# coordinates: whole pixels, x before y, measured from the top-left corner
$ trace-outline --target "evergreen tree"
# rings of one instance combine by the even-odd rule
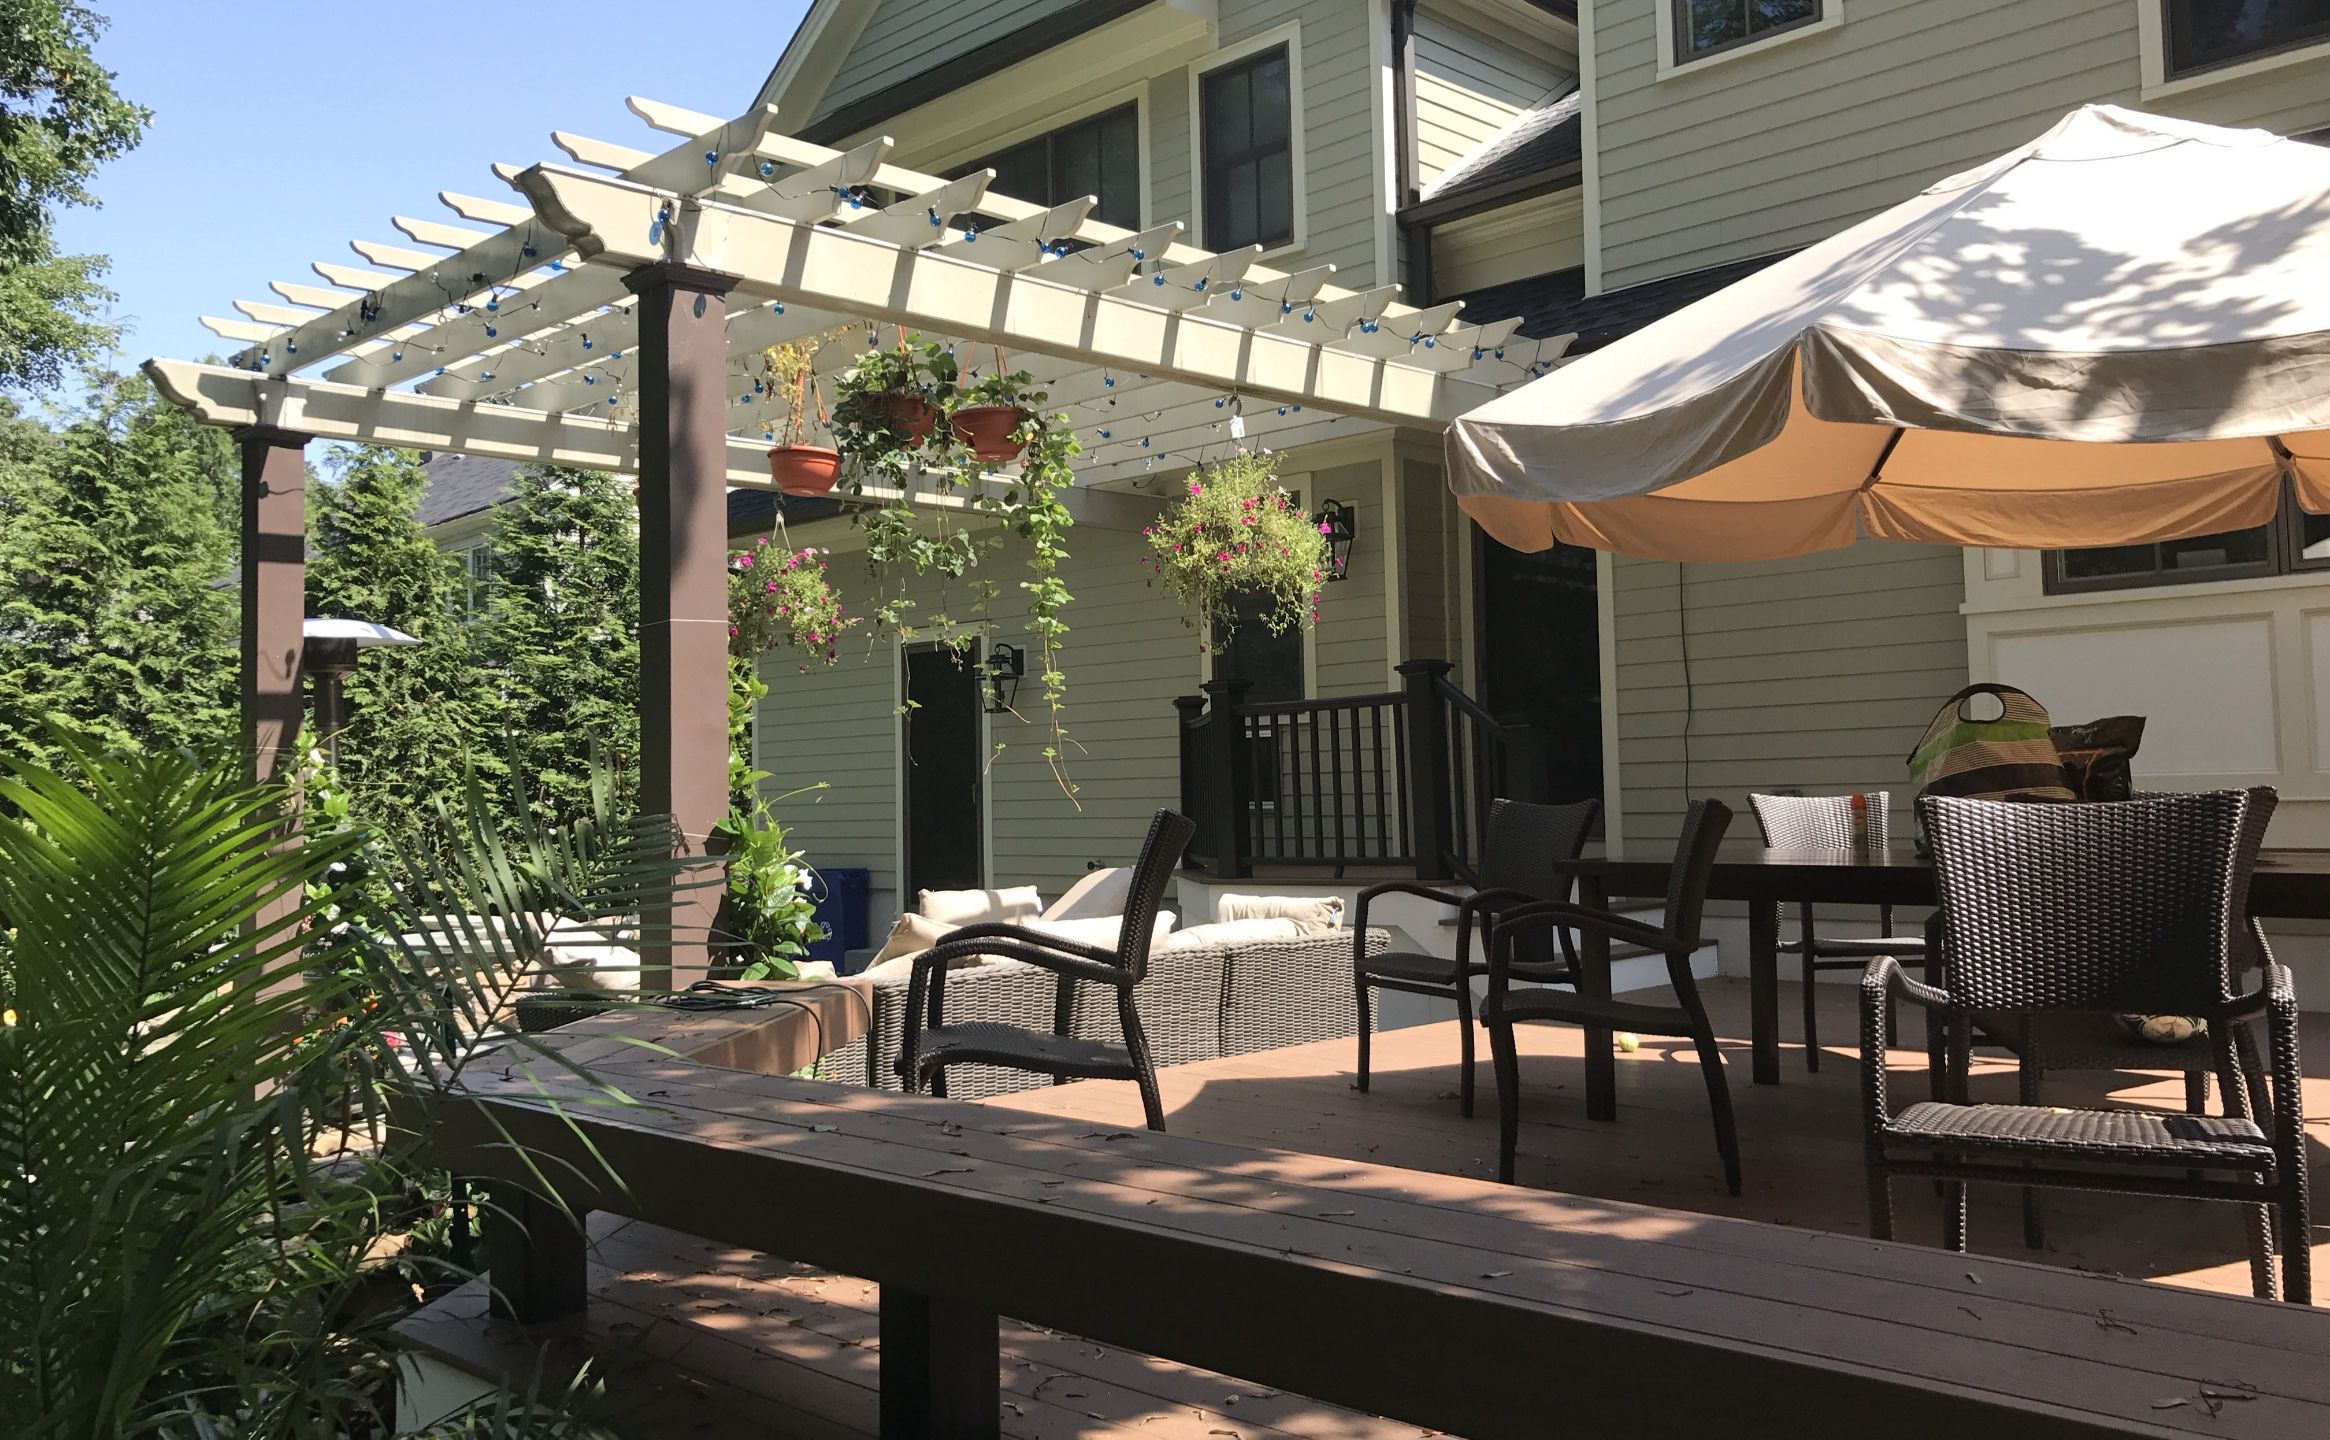
[[[591,746],[603,747],[615,764],[623,811],[635,804],[638,791],[638,542],[635,509],[628,482],[602,472],[527,465],[516,472],[510,494],[495,511],[479,645],[500,689],[499,717],[507,751],[519,774],[530,777],[544,815],[560,821],[590,813]]]
[[[52,758],[42,719],[56,714],[116,745],[232,747],[237,735],[238,604],[234,590],[235,530],[227,521],[239,486],[239,462],[232,440],[164,402],[143,378],[129,375],[92,386],[91,412],[57,432],[0,409],[0,751]]]
[[[101,306],[113,297],[99,283],[107,264],[102,256],[57,254],[52,221],[58,207],[97,204],[87,184],[100,164],[137,144],[150,113],[120,98],[90,48],[107,21],[73,0],[0,0],[0,201],[0,385],[43,385],[56,383],[68,363],[89,358],[109,343],[117,331],[100,317]]]
[[[347,722],[339,737],[339,775],[357,819],[418,840],[430,834],[433,795],[452,801],[459,793],[467,763],[490,775],[500,771],[499,741],[491,727],[492,690],[457,602],[450,565],[417,520],[426,471],[412,453],[367,446],[346,456],[332,482],[315,490],[306,594],[308,613],[387,624],[422,641],[418,646],[367,648],[346,688]]]

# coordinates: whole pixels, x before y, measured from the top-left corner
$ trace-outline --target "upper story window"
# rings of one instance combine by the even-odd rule
[[[2166,72],[2171,78],[2265,56],[2297,47],[2330,40],[2330,0],[2161,0],[2165,14]]]
[[[2162,543],[2049,552],[2044,572],[2044,590],[2054,594],[2166,586],[2330,569],[2330,517],[2305,514],[2285,488],[2281,508],[2272,522],[2253,528]]]
[[[1282,44],[1204,73],[1200,79],[1204,233],[1205,247],[1218,253],[1259,243],[1266,250],[1292,243],[1295,233],[1290,50]]]
[[[1137,108],[1130,103],[1022,142],[959,168],[958,174],[989,167],[995,170],[994,193],[1049,207],[1089,194],[1099,199],[1091,218],[1128,229],[1138,229],[1142,223],[1141,162]]]
[[[1822,20],[1825,0],[1670,0],[1674,11],[1675,65],[1752,44],[1780,33],[1811,26]]]

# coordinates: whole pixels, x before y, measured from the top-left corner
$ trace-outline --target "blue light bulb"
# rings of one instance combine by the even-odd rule
[[[1153,285],[1160,287],[1164,286],[1167,282],[1161,272],[1152,277]]]
[[[484,308],[489,312],[498,312],[498,297],[493,297],[489,299]]]
[[[758,175],[765,180],[773,177],[776,168],[774,162],[763,160],[758,167]]]
[[[707,150],[704,154],[704,160],[707,165],[716,165],[719,161],[719,153],[715,150]]]
[[[1111,437],[1111,431],[1106,428],[1102,428],[1097,431],[1099,438],[1106,440]]]
[[[1229,298],[1234,302],[1242,301],[1242,287],[1237,287],[1235,285],[1229,294]]]
[[[402,350],[397,350],[392,352],[392,362],[400,362],[404,357]]]
[[[496,326],[489,324],[484,328],[484,333],[487,338],[495,338],[498,333]]]

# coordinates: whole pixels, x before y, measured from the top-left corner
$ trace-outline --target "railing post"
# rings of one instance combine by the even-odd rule
[[[1207,681],[1202,687],[1211,707],[1196,750],[1198,794],[1204,798],[1204,821],[1197,836],[1211,852],[1215,874],[1221,878],[1245,878],[1249,872],[1247,827],[1252,785],[1252,760],[1242,716],[1238,713],[1251,684],[1243,679]]]
[[[1177,737],[1179,772],[1179,809],[1197,824],[1196,838],[1192,840],[1191,853],[1197,853],[1207,832],[1203,790],[1197,781],[1200,773],[1197,763],[1199,739],[1203,731],[1206,700],[1202,694],[1175,697],[1173,703],[1177,713]]]
[[[999,1334],[997,1316],[991,1311],[937,1299],[885,1282],[879,1293],[879,1435],[882,1440],[990,1440],[1000,1434]]]
[[[1403,662],[1397,666],[1407,695],[1408,721],[1406,728],[1408,792],[1402,801],[1406,804],[1418,879],[1448,879],[1451,774],[1447,705],[1437,688],[1452,667],[1447,661],[1426,659]]]
[[[524,1324],[542,1323],[581,1313],[587,1304],[587,1238],[567,1210],[522,1188],[495,1184],[492,1204],[486,1208],[483,1226],[491,1290],[490,1309],[494,1315]]]

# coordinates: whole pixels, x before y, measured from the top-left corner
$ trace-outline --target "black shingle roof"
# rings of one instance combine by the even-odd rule
[[[517,462],[435,453],[427,460],[428,484],[418,510],[423,527],[432,527],[485,510],[507,498]],[[755,529],[773,522],[780,498],[775,491],[733,490],[727,496],[728,523],[732,532],[740,528]],[[797,523],[837,513],[840,506],[829,499],[783,498],[786,520]]]
[[[1783,256],[1770,255],[1713,266],[1586,297],[1583,268],[1566,269],[1478,290],[1464,296],[1467,316],[1519,317],[1521,334],[1545,339],[1574,331],[1579,337],[1568,353],[1582,354],[1612,342],[1775,262]]]
[[[1573,80],[1568,90],[1548,97],[1454,163],[1422,189],[1418,204],[1445,204],[1525,178],[1576,167],[1581,158],[1582,94]]]

